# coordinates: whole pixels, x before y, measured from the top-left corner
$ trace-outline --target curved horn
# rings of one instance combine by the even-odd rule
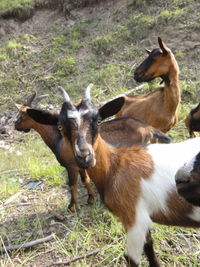
[[[58,88],[62,94],[64,101],[65,102],[71,102],[70,99],[69,95],[67,93],[63,87],[59,86],[58,87]]]
[[[93,86],[92,82],[91,84],[88,85],[85,91],[84,100],[90,100],[90,91]]]
[[[32,107],[33,105],[36,106],[37,105],[39,101],[40,101],[44,98],[48,97],[48,94],[44,94],[46,95],[41,95],[37,97],[34,98],[32,102]]]
[[[24,105],[27,106],[31,106],[31,105],[33,101],[36,96],[37,92],[35,90],[34,93],[29,97]]]

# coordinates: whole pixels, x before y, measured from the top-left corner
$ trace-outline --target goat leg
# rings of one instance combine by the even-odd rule
[[[72,169],[68,169],[69,186],[70,188],[71,198],[70,203],[68,207],[69,210],[73,212],[76,210],[77,202],[78,204],[77,197],[77,190],[78,174],[78,170]]]
[[[124,256],[127,262],[127,266],[132,267],[136,267],[139,265],[137,264],[126,254],[124,254]]]
[[[95,193],[92,188],[90,181],[90,178],[85,170],[81,170],[79,171],[81,178],[81,179],[84,184],[84,185],[88,192],[88,201],[87,199],[88,204],[93,204],[94,202],[95,197]]]
[[[151,235],[151,234],[150,230],[147,234],[146,238],[146,242],[144,246],[144,251],[146,256],[147,256],[150,266],[151,267],[160,267],[160,265],[155,254],[155,252],[153,246],[153,241]]]

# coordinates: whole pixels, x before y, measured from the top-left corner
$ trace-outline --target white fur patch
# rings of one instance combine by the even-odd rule
[[[128,230],[127,235],[127,253],[130,258],[135,261],[136,264],[139,264],[140,260],[143,250],[146,239],[146,236],[150,227],[152,222],[147,211],[145,202],[141,199],[140,200],[136,208],[136,220],[134,226]]]
[[[194,206],[192,211],[188,216],[189,218],[195,221],[200,222],[200,207],[198,207]]]
[[[79,126],[81,121],[79,112],[76,110],[69,110],[67,113],[67,115],[69,119],[73,119],[76,120],[77,123]]]
[[[166,202],[170,192],[176,191],[175,179],[175,175],[177,171],[184,163],[188,162],[199,152],[200,142],[200,138],[193,138],[195,139],[190,139],[183,142],[171,144],[153,144],[149,145],[147,149],[149,153],[152,157],[154,162],[154,171],[152,175],[147,179],[143,179],[141,184],[142,188],[142,196],[145,201],[149,211],[151,215],[152,214],[160,210],[167,215],[168,211],[167,212]]]
[[[82,116],[83,116],[89,112],[89,109],[80,109],[79,111],[81,115]]]
[[[74,144],[75,148],[75,151],[77,156],[81,157],[82,155],[82,154],[77,143],[77,138],[75,141],[75,146]]]

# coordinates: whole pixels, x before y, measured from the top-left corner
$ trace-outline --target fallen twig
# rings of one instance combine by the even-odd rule
[[[10,203],[20,196],[22,193],[22,191],[21,191],[17,192],[17,193],[13,195],[9,198],[6,200],[5,199],[4,205],[6,205]]]
[[[14,266],[14,265],[9,255],[3,240],[1,236],[0,235],[1,242],[3,246],[4,250],[4,251],[6,254],[8,258],[8,259],[12,266]]]
[[[42,243],[47,242],[53,239],[54,238],[54,234],[52,234],[43,238],[38,239],[22,244],[18,245],[2,246],[4,247],[0,249],[1,254],[2,253],[5,253],[12,250],[17,250],[23,248],[28,248]]]
[[[101,250],[99,249],[100,250],[96,250],[84,255],[76,257],[72,259],[65,261],[54,262],[50,264],[45,266],[46,267],[48,267],[58,265],[67,265],[71,264],[71,263],[79,260],[85,258],[87,258],[96,254]]]

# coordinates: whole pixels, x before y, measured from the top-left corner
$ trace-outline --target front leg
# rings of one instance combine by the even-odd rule
[[[146,237],[152,222],[147,210],[146,209],[144,204],[141,199],[138,204],[136,208],[135,220],[134,221],[133,225],[128,227],[124,227],[127,229],[127,246],[126,257],[128,260],[128,266],[135,267],[139,265],[141,257],[146,241]]]
[[[88,192],[88,204],[93,204],[94,202],[95,194],[93,190],[90,182],[90,178],[86,171],[82,169],[78,172],[80,173],[81,179],[85,186]]]
[[[68,173],[69,185],[70,189],[71,197],[70,203],[68,207],[69,210],[73,212],[76,210],[77,202],[78,204],[77,197],[77,187],[78,177],[79,173],[77,169],[73,168],[69,168],[67,169]]]

